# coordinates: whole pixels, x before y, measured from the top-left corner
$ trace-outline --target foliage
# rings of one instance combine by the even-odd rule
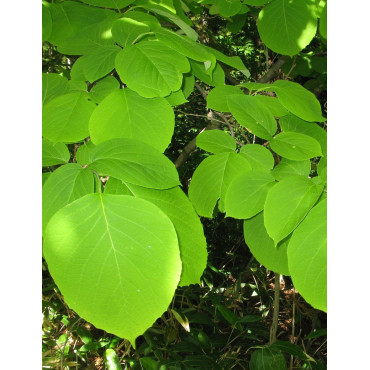
[[[122,361],[131,368],[244,368],[259,369],[264,362],[277,369],[286,368],[286,355],[292,355],[301,366],[322,366],[294,343],[294,338],[268,343],[268,315],[273,304],[267,284],[268,275],[259,264],[276,273],[284,274],[294,296],[297,291],[315,308],[326,312],[326,122],[324,106],[326,36],[326,1],[190,0],[92,0],[43,2],[43,131],[43,254],[46,264],[44,294],[54,292],[59,300],[45,303],[45,346],[57,330],[54,321],[65,303],[64,324],[68,331],[57,338],[57,358],[66,366],[87,361],[86,353],[99,353],[108,369],[120,369]],[[222,239],[230,237],[239,249],[243,236],[250,251],[241,253],[236,270],[225,268],[225,246],[211,246],[214,236]],[[108,333],[92,335],[91,325]],[[254,284],[248,283],[246,275],[253,274]],[[318,326],[317,312],[315,322],[305,335]],[[79,346],[72,356],[71,342]],[[251,304],[259,298],[259,309]],[[225,233],[217,229],[220,224],[225,226]],[[239,358],[240,347],[246,358]]]

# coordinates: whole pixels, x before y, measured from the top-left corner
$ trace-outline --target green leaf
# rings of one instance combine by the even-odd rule
[[[200,216],[211,218],[213,217],[213,212],[217,203],[218,199],[220,199],[219,206],[220,210],[223,211],[223,201],[228,187],[232,180],[240,173],[250,171],[251,167],[248,161],[243,157],[233,152],[227,152],[214,155],[207,158],[198,166],[193,175],[189,188],[189,198],[193,204],[195,209]]]
[[[211,76],[209,75],[205,69],[204,63],[199,62],[190,60],[191,69],[191,73],[199,79],[205,83],[210,86],[223,86],[225,83],[225,74],[221,66],[217,63],[213,71]]]
[[[229,85],[223,85],[215,88],[211,90],[207,97],[207,107],[221,112],[229,112],[228,99],[229,95],[244,95],[244,93],[237,87]]]
[[[91,161],[90,156],[91,152],[95,146],[92,142],[91,140],[88,141],[78,147],[76,154],[76,160],[78,164],[83,165],[87,165],[91,163]]]
[[[97,103],[101,103],[105,97],[106,97],[111,93],[116,90],[120,89],[120,85],[118,81],[115,77],[111,76],[107,76],[95,84],[92,88],[89,93],[89,96],[93,101]]]
[[[153,359],[149,357],[143,357],[139,359],[140,363],[140,364],[144,370],[157,370],[158,366],[158,362]]]
[[[185,98],[187,99],[193,91],[194,90],[195,82],[195,78],[193,74],[190,73],[182,75],[184,76],[182,88],[183,93]]]
[[[225,201],[226,217],[232,217],[238,219],[247,219],[252,217],[263,210],[266,197],[268,192],[275,184],[274,178],[270,173],[265,170],[252,170],[252,171],[240,174],[230,184],[226,192]]]
[[[166,189],[174,187],[180,184],[177,171],[174,165],[168,158],[152,147],[139,141],[125,138],[127,139],[113,139],[102,143],[98,145],[90,153],[91,164],[88,166],[103,176],[112,176],[122,181],[141,186],[156,189]]]
[[[292,56],[297,54],[309,44],[316,34],[317,27],[316,8],[314,0],[308,0],[304,1],[298,0],[293,0],[289,1],[283,0],[273,0],[260,11],[257,24],[259,34],[264,44],[273,51],[280,54]]]
[[[310,160],[300,161],[294,161],[284,158],[282,158],[278,165],[273,169],[271,173],[275,179],[280,181],[288,177],[298,175],[308,177],[311,171],[311,164]]]
[[[319,26],[319,31],[322,37],[325,37],[323,38],[327,39],[327,3],[325,3],[325,6],[320,17]]]
[[[143,41],[137,44],[128,46],[117,54],[115,65],[117,72],[124,83],[131,89],[137,92],[142,96],[147,98],[168,96],[172,91],[178,91],[181,87],[183,78],[182,73],[189,72],[190,66],[187,58],[173,50],[163,43],[159,41]]]
[[[216,59],[214,55],[208,51],[200,44],[185,36],[180,35],[172,31],[163,28],[155,32],[156,37],[162,42],[172,49],[181,54],[187,57],[197,61],[206,63],[209,67],[205,69],[211,73],[216,64]]]
[[[86,78],[84,74],[83,67],[83,62],[82,58],[78,58],[73,64],[70,73],[71,80],[68,82],[74,81],[79,82],[84,81],[82,82],[86,82]]]
[[[161,27],[159,21],[153,16],[149,14],[137,11],[132,11],[125,13],[124,17],[120,18],[113,23],[112,30],[113,40],[123,47],[125,47],[129,45],[138,38],[138,36]]]
[[[45,172],[47,173],[42,173],[42,187],[44,186],[46,182],[49,178],[52,173],[50,172]]]
[[[308,160],[308,159],[320,156],[322,156],[322,153],[320,143],[315,139],[310,136],[294,132],[282,132],[274,137],[270,142],[271,149],[281,156],[291,160],[300,161]]]
[[[68,83],[68,92],[87,92],[87,86],[85,81],[81,81],[69,80]]]
[[[326,184],[327,180],[327,157],[325,156],[326,157],[322,157],[319,162],[317,168],[317,172],[318,174]]]
[[[176,106],[181,105],[187,102],[188,102],[183,93],[182,89],[179,90],[174,92],[173,92],[168,96],[165,97],[165,98],[169,103],[172,106]]]
[[[226,26],[227,30],[228,30],[233,33],[237,33],[241,31],[241,30],[245,24],[247,19],[247,13],[240,14],[240,13],[235,15],[227,22]]]
[[[311,180],[301,176],[297,176],[284,179],[273,187],[269,192],[266,199],[264,210],[264,221],[266,229],[270,237],[274,240],[275,244],[287,236],[297,227],[317,201],[323,191],[323,186],[314,184]]]
[[[321,110],[321,106],[314,94],[297,83],[284,80],[279,80],[273,83],[274,90],[281,104],[289,111],[303,120],[311,122],[324,122],[326,119],[322,117]]]
[[[42,142],[42,166],[50,166],[67,163],[70,158],[70,154],[68,149],[66,145],[62,143],[53,143],[43,137]]]
[[[285,359],[282,353],[278,349],[271,347],[263,347],[263,348],[253,351],[249,365],[250,370],[265,370],[269,369],[280,370],[286,370],[287,368]]]
[[[278,99],[270,96],[262,95],[258,95],[254,96],[254,98],[266,106],[270,111],[273,116],[277,117],[281,117],[286,115],[289,113],[282,105]]]
[[[202,225],[192,205],[187,197],[179,187],[163,190],[150,189],[127,183],[121,184],[126,186],[127,190],[136,197],[146,200],[154,204],[162,210],[169,218],[172,222],[177,232],[182,263],[182,271],[179,286],[184,286],[192,284],[199,284],[200,280],[207,263],[207,244],[204,235]],[[110,184],[111,180],[120,181],[110,177],[107,183],[111,188],[105,188],[105,192],[113,190]]]
[[[58,96],[65,94],[68,90],[68,80],[67,78],[54,73],[42,73],[42,104],[44,105]]]
[[[266,108],[264,104],[250,96],[246,95],[233,95],[228,98],[228,105],[231,112],[235,117],[240,125],[246,127],[255,135],[266,140],[271,140],[277,129],[277,125],[276,121],[268,108]]]
[[[94,174],[88,169],[83,169],[81,165],[73,163],[69,163],[60,167],[51,174],[44,186],[42,190],[42,230],[44,234],[46,226],[53,215],[61,208],[75,200],[86,195],[94,192]]]
[[[270,348],[275,348],[279,350],[284,352],[301,359],[306,360],[310,359],[310,356],[307,355],[302,349],[302,348],[297,345],[287,341],[282,341],[278,340],[272,344]]]
[[[134,2],[134,0],[81,0],[82,2],[90,5],[118,10],[124,8]]]
[[[124,195],[89,194],[61,209],[50,221],[45,233],[43,252],[51,275],[58,286],[68,306],[80,316],[98,328],[129,340],[135,348],[135,338],[144,333],[167,308],[171,301],[179,280],[181,271],[181,263],[176,232],[169,218],[156,206],[144,200]]]
[[[290,237],[284,239],[275,247],[274,241],[269,236],[264,225],[264,213],[262,212],[252,218],[245,220],[243,226],[245,241],[251,252],[258,262],[270,270],[284,275],[289,276],[287,249],[289,243]]]
[[[115,350],[111,348],[107,348],[109,349],[106,349],[103,356],[104,360],[107,370],[122,370],[122,366],[121,365],[120,360]]]
[[[289,269],[291,273],[293,284],[307,302],[317,309],[327,312],[327,252],[326,248],[327,238],[326,234],[327,232],[327,204],[326,200],[316,205],[293,233],[288,248]]]
[[[218,61],[219,61],[238,70],[244,74],[247,78],[251,75],[249,71],[245,66],[240,57],[236,56],[228,56],[219,51],[215,49],[202,44],[202,47],[206,50],[214,55]]]
[[[219,153],[226,152],[235,151],[236,147],[236,143],[232,137],[224,131],[218,130],[206,130],[196,137],[196,142],[197,146],[209,152],[217,154]]]
[[[112,45],[114,46],[101,46],[93,49],[80,58],[83,60],[81,62],[83,73],[87,81],[91,83],[103,77],[109,73],[114,69],[115,63],[115,58],[118,53],[121,49],[119,47]]]
[[[232,325],[238,323],[238,327],[241,328],[241,326],[239,322],[239,317],[232,311],[223,305],[222,304],[218,304],[217,307],[218,310],[221,314],[226,320],[228,322]]]
[[[255,144],[248,144],[243,146],[240,150],[240,155],[244,156],[250,163],[253,170],[269,170],[273,168],[274,164],[274,159],[272,153],[266,148],[261,145]]]
[[[136,0],[136,2],[135,2],[138,6],[142,6],[150,11],[166,18],[171,22],[175,24],[191,39],[195,41],[198,39],[198,34],[182,19],[177,15],[165,9],[164,7],[158,6],[152,2],[148,5],[145,3],[148,3],[148,0]]]
[[[51,141],[56,142],[62,141],[60,142],[72,143],[80,141],[89,136],[88,125],[91,114],[95,108],[95,104],[88,100],[87,94],[80,92],[73,92],[55,98],[43,107],[42,118],[42,135]]]
[[[122,181],[110,176],[104,187],[104,193],[106,194],[127,195],[134,195],[127,186],[125,182],[124,184]]]
[[[258,7],[256,6],[261,6],[271,1],[272,0],[244,0],[243,3],[249,5],[254,6]]]
[[[229,17],[234,15],[238,13],[240,10],[242,6],[240,0],[219,0],[213,5],[212,5],[209,11],[210,14],[219,14],[224,17]]]
[[[90,119],[89,128],[91,139],[96,145],[110,139],[119,138],[132,138],[149,144],[158,150],[164,151],[170,142],[173,133],[175,120],[173,110],[167,101],[163,98],[145,99],[132,90],[126,88],[114,91],[105,98],[94,111]]]
[[[114,20],[119,17],[119,14],[111,10],[105,10],[88,6],[74,1],[64,1],[63,3],[57,4],[51,4],[49,8],[51,13],[53,26],[51,34],[48,41],[58,46],[58,51],[65,54],[78,55],[82,55],[86,52],[88,52],[93,48],[100,45],[113,45],[114,42],[112,38],[110,29]]]
[[[46,41],[49,37],[51,35],[52,29],[52,20],[49,8],[49,4],[47,2],[43,2],[42,5],[42,42]]]
[[[280,128],[281,126],[282,131],[289,132],[295,132],[303,134],[310,136],[315,139],[319,142],[323,153],[325,156],[327,153],[327,132],[316,123],[309,122],[302,120],[296,116],[290,114],[280,118],[279,122]]]

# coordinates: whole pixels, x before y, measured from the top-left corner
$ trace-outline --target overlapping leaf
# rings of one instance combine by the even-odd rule
[[[168,158],[152,147],[142,142],[125,138],[127,139],[113,139],[102,143],[98,145],[91,151],[90,156],[91,163],[88,167],[105,176],[112,176],[123,181],[136,185],[156,189],[166,189],[174,187],[180,184],[177,171],[174,165]]]
[[[271,188],[275,185],[275,179],[267,170],[253,170],[242,174],[241,174],[234,179],[230,184],[225,195],[225,202],[226,217],[232,217],[238,219],[247,219],[252,217],[263,210],[267,194]]]
[[[232,180],[240,173],[250,171],[251,167],[247,159],[233,152],[215,154],[207,158],[198,166],[193,175],[189,189],[189,198],[193,204],[195,209],[200,216],[212,218],[214,210],[218,200],[220,198],[219,206],[220,212],[224,211],[223,201],[228,187]]]
[[[89,94],[90,99],[97,103],[101,103],[104,99],[106,97],[111,93],[116,90],[120,89],[120,85],[118,81],[115,77],[112,76],[108,76],[106,77],[95,84],[90,91]]]
[[[122,81],[131,89],[137,92],[142,96],[147,98],[168,96],[172,91],[178,91],[181,87],[183,78],[182,73],[189,72],[190,66],[187,58],[170,48],[161,41],[143,41],[137,44],[128,46],[117,55],[115,65],[118,73]]]
[[[247,220],[245,220],[243,225],[245,241],[256,260],[270,270],[288,276],[290,275],[288,265],[287,249],[290,237],[287,238],[282,241],[275,248],[274,242],[267,233],[264,223],[264,216],[262,212]]]
[[[268,108],[266,108],[264,104],[250,96],[246,95],[231,95],[228,99],[228,105],[231,112],[235,117],[240,125],[248,128],[252,133],[261,138],[267,140],[271,140],[277,129],[277,125],[276,121]]]
[[[274,165],[274,159],[272,153],[268,149],[261,145],[257,144],[248,144],[243,146],[240,150],[240,155],[244,156],[248,160],[251,165],[253,170],[271,170]]]
[[[42,104],[44,105],[58,96],[67,93],[68,89],[68,82],[67,78],[57,74],[53,73],[42,73]]]
[[[298,161],[293,161],[286,158],[282,158],[278,165],[272,170],[272,174],[276,180],[280,181],[288,177],[292,176],[301,175],[307,177],[309,176],[311,169],[311,164],[310,160]]]
[[[130,89],[127,88],[114,91],[105,98],[94,111],[91,117],[89,125],[89,130],[91,138],[94,144],[98,144],[110,139],[117,138],[132,138],[146,143],[163,152],[170,143],[174,128],[174,114],[172,109],[168,102],[163,98],[146,99]]]
[[[238,87],[234,86],[226,85],[222,85],[224,86],[219,86],[211,90],[207,97],[207,107],[221,112],[229,112],[228,99],[229,95],[244,95],[242,91]]]
[[[157,206],[145,200],[123,195],[90,194],[61,209],[52,219],[46,229],[43,252],[51,274],[69,306],[79,315],[90,322],[96,327],[127,339],[135,346],[135,339],[151,326],[157,318],[161,316],[171,302],[181,274],[181,262],[176,232],[172,222]]]
[[[322,310],[326,312],[327,308],[327,252],[326,248],[327,238],[327,201],[320,201],[310,212],[294,232],[289,243],[288,250],[288,255],[289,267],[294,285],[307,302],[315,308]]]
[[[61,208],[75,200],[83,196],[94,192],[94,174],[88,169],[84,169],[80,164],[70,163],[60,167],[51,174],[44,186],[42,190],[42,228],[43,234],[47,224],[53,215]]]
[[[80,92],[74,92],[59,96],[55,98],[43,107],[42,122],[42,135],[51,141],[55,142],[59,142],[71,143],[80,141],[89,136],[88,124],[89,124],[90,117],[95,108],[95,104],[88,100],[87,94]]]
[[[304,218],[319,198],[323,189],[323,185],[317,185],[309,179],[303,176],[296,176],[284,179],[274,186],[269,192],[267,196],[264,208],[264,222],[267,232],[276,244],[290,234],[299,224]]]
[[[66,145],[62,143],[53,143],[43,137],[42,142],[42,166],[51,166],[60,164],[64,164],[68,162],[70,158],[70,154],[68,149]]]
[[[110,178],[107,183],[105,189],[105,193],[116,194],[126,194],[133,195],[151,202],[161,209],[171,220],[176,230],[178,238],[182,265],[182,271],[179,285],[182,286],[192,284],[199,284],[201,275],[202,275],[207,263],[207,246],[203,231],[202,225],[190,201],[179,187],[163,190],[150,189],[126,183],[126,186],[120,181],[114,178]]]

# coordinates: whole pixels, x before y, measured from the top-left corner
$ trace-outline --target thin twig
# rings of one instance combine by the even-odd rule
[[[278,325],[279,306],[280,292],[280,275],[279,273],[275,273],[275,279],[274,300],[273,320],[270,331],[270,344],[272,344],[277,341],[276,340]]]

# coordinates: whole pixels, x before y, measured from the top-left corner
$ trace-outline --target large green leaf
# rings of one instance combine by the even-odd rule
[[[275,185],[275,179],[267,170],[253,170],[252,171],[240,174],[230,184],[226,192],[225,201],[226,217],[232,217],[238,219],[247,219],[252,217],[263,210],[268,191]]]
[[[327,180],[327,157],[325,156],[326,157],[322,157],[319,162],[317,168],[317,172],[318,174],[322,179],[325,183]]]
[[[276,244],[290,234],[299,224],[304,218],[319,198],[323,189],[323,185],[317,185],[309,179],[303,176],[295,176],[284,179],[273,187],[269,192],[265,201],[264,214],[264,221],[267,232]]]
[[[253,6],[261,6],[271,1],[272,0],[244,0],[243,3],[246,4]]]
[[[88,124],[89,124],[90,117],[95,108],[95,104],[88,100],[87,94],[80,92],[74,92],[59,96],[55,98],[43,107],[42,118],[42,135],[51,141],[56,142],[62,142],[71,143],[80,141],[89,136]]]
[[[310,136],[317,140],[320,144],[323,154],[326,155],[327,151],[327,134],[325,130],[315,123],[305,121],[291,114],[287,115],[279,119],[279,124],[282,130],[286,132],[296,132]]]
[[[42,73],[42,104],[44,105],[58,96],[65,94],[68,90],[68,79],[60,75],[53,73]]]
[[[67,304],[82,317],[96,327],[127,339],[135,346],[135,339],[151,326],[157,318],[161,316],[171,302],[181,274],[181,262],[176,232],[171,221],[158,207],[145,200],[123,195],[90,194],[61,209],[50,221],[45,233],[43,252],[51,275],[61,291]]]
[[[180,184],[177,171],[174,165],[168,158],[152,147],[139,141],[125,138],[127,139],[113,139],[102,143],[98,145],[91,151],[90,155],[91,163],[89,167],[104,176],[108,175],[129,183],[145,187],[156,189],[166,189],[174,187]]]
[[[66,145],[62,143],[53,143],[43,137],[42,142],[42,166],[51,166],[60,164],[64,164],[68,162],[70,158],[70,154],[68,149]]]
[[[314,94],[299,84],[294,82],[283,80],[278,80],[272,85],[280,103],[290,112],[306,121],[313,122],[324,122],[326,119],[322,117],[321,110],[321,106]]]
[[[289,267],[294,285],[299,292],[305,299],[309,303],[315,308],[322,310],[326,312],[327,308],[327,252],[326,248],[327,238],[327,203],[326,200],[317,204],[297,228],[294,232],[288,246],[288,255]]]
[[[207,107],[221,112],[229,112],[228,99],[229,95],[244,95],[241,89],[235,86],[227,85],[222,85],[224,86],[219,86],[211,90],[207,97]]]
[[[245,241],[256,260],[270,270],[284,275],[289,276],[287,249],[290,237],[287,238],[282,241],[275,248],[274,241],[269,236],[264,225],[264,218],[263,211],[252,218],[245,220],[243,225]]]
[[[137,44],[128,46],[117,54],[115,65],[117,72],[124,83],[131,89],[137,92],[142,96],[147,98],[168,96],[172,91],[178,91],[181,87],[183,78],[182,73],[189,72],[190,66],[187,58],[173,50],[161,41],[143,41]]]
[[[133,195],[151,202],[161,209],[171,220],[176,230],[178,238],[182,265],[182,271],[179,285],[182,286],[193,284],[199,284],[202,275],[207,263],[207,244],[204,235],[202,225],[192,205],[187,197],[179,187],[163,190],[150,189],[126,183],[124,185],[121,181],[114,178],[110,178],[107,183],[105,189],[105,193],[121,194],[120,193]]]
[[[91,139],[95,144],[99,144],[107,140],[115,138],[132,138],[146,143],[163,152],[170,143],[174,128],[174,113],[169,103],[163,98],[146,99],[130,89],[127,88],[114,91],[105,98],[94,111],[90,119],[89,128]]]
[[[236,147],[236,143],[232,137],[224,131],[218,130],[206,130],[196,137],[196,142],[197,146],[209,152],[217,154],[219,153],[226,152],[235,151]]]
[[[75,200],[87,194],[94,192],[94,176],[90,169],[84,169],[80,164],[70,163],[60,167],[51,174],[42,189],[42,229],[43,233],[51,217],[61,208]]]
[[[213,54],[208,51],[200,44],[185,36],[180,35],[172,31],[164,28],[156,31],[155,34],[160,41],[164,43],[172,49],[183,55],[192,59],[200,62],[204,62],[206,66],[206,70],[210,72],[214,69],[216,63],[216,59]]]
[[[278,165],[272,170],[272,174],[276,180],[280,181],[288,177],[297,175],[301,175],[307,177],[309,176],[311,169],[311,164],[310,160],[300,161],[293,161],[286,158],[282,158]]]
[[[42,3],[42,42],[46,41],[49,37],[52,31],[52,20],[49,8],[49,5],[46,1]]]
[[[82,66],[83,73],[86,79],[91,83],[103,77],[113,70],[115,65],[115,58],[118,53],[121,49],[114,45],[110,46],[109,45],[105,46],[101,46],[93,49],[80,58],[83,60],[80,62]]]
[[[316,8],[314,0],[289,0],[273,0],[260,11],[258,19],[258,31],[263,42],[276,53],[293,56],[297,54],[311,42],[316,33],[317,27]]]
[[[114,22],[112,28],[112,32],[113,38],[117,43],[123,47],[125,47],[129,45],[137,39],[141,35],[150,31],[161,27],[159,21],[153,16],[149,14],[137,11],[132,11],[125,13],[124,17],[120,18]]]
[[[95,102],[97,103],[101,103],[105,97],[106,97],[111,93],[116,90],[120,89],[120,85],[118,81],[115,77],[111,76],[108,76],[103,79],[97,82],[92,88],[89,93],[89,97]]]
[[[253,170],[269,170],[273,168],[274,164],[274,159],[272,153],[268,149],[261,145],[257,144],[248,144],[243,146],[240,150],[240,155],[244,156],[248,160],[251,165]]]
[[[270,142],[271,149],[281,156],[287,158],[291,160],[302,161],[323,155],[320,144],[317,140],[308,135],[302,134],[295,132],[282,132],[274,137]]]
[[[136,0],[80,0],[83,2],[90,5],[113,9],[118,10],[123,8],[129,5],[135,1]]]
[[[76,55],[81,55],[99,45],[113,45],[113,41],[110,30],[114,20],[119,17],[119,14],[111,10],[95,8],[73,1],[64,1],[63,3],[55,4],[50,4],[49,10],[50,10],[53,24],[52,31],[48,41],[58,46],[58,50],[62,53]]]
[[[250,370],[286,370],[287,368],[286,361],[282,353],[277,349],[269,347],[266,347],[256,350],[252,353],[251,359],[249,364]]]
[[[230,111],[235,117],[240,125],[246,127],[255,135],[266,140],[271,140],[277,129],[277,124],[275,119],[268,108],[258,100],[254,99],[254,97],[246,95],[230,95],[227,101]]]
[[[228,187],[232,180],[240,173],[250,171],[251,167],[248,161],[244,157],[239,155],[234,152],[227,152],[214,155],[207,158],[198,166],[193,175],[189,188],[189,199],[191,200],[198,215],[205,217],[212,218],[214,210],[219,198],[219,210],[224,211],[223,201]]]

